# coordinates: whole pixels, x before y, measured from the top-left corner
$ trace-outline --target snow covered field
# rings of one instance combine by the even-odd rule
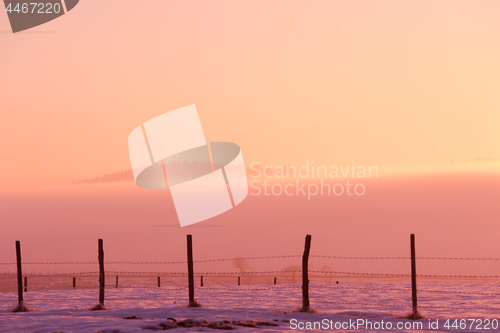
[[[205,320],[241,331],[254,332],[292,331],[297,323],[293,320],[319,322],[324,320],[336,322],[352,322],[360,319],[392,325],[391,331],[415,331],[410,329],[396,330],[398,323],[413,325],[414,321],[399,318],[409,313],[411,308],[411,291],[408,284],[374,279],[343,281],[339,284],[322,284],[318,281],[311,281],[310,291],[311,307],[318,313],[297,313],[292,311],[301,305],[301,288],[297,284],[224,286],[212,283],[196,288],[195,297],[202,304],[202,308],[187,308],[187,287],[170,285],[161,288],[144,286],[145,278],[128,281],[128,285],[133,284],[139,288],[107,288],[105,305],[109,311],[88,311],[90,307],[97,303],[98,289],[28,291],[25,296],[27,306],[35,311],[24,313],[12,313],[7,310],[15,306],[17,294],[13,292],[0,292],[0,332],[145,332],[167,328],[173,325],[167,318],[173,318],[178,321],[189,319],[201,322]],[[500,319],[500,286],[497,282],[475,283],[464,281],[437,282],[428,280],[420,282],[418,298],[421,312],[425,318],[420,321],[424,330],[428,329],[429,321],[439,320],[439,331],[448,332],[453,331],[457,332],[500,331],[491,320]],[[467,319],[482,318],[483,323],[467,321],[466,329],[444,328],[446,319]],[[172,331],[190,331],[213,332],[213,327],[177,327]],[[265,324],[247,328],[236,324],[253,324]],[[485,326],[484,319],[490,319],[489,330]],[[370,331],[363,324],[358,331]],[[132,316],[142,319],[123,319]]]

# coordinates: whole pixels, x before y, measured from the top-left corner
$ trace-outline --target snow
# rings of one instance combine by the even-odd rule
[[[382,279],[344,280],[339,284],[321,284],[319,280],[311,281],[310,290],[311,306],[317,313],[299,313],[292,311],[301,305],[301,288],[298,284],[221,285],[207,281],[204,287],[195,287],[195,297],[202,304],[202,308],[187,308],[188,289],[184,287],[183,281],[160,288],[152,286],[154,279],[120,277],[120,284],[126,287],[116,289],[110,285],[106,290],[105,311],[88,311],[90,307],[97,303],[98,289],[70,289],[29,291],[25,293],[26,305],[35,311],[24,313],[12,313],[6,310],[15,306],[17,301],[17,294],[13,291],[0,293],[0,332],[153,332],[145,327],[158,328],[170,317],[178,321],[189,319],[197,321],[221,322],[225,320],[233,323],[232,327],[237,331],[256,332],[292,331],[289,321],[293,319],[304,321],[321,321],[325,319],[336,321],[354,321],[361,319],[389,322],[395,326],[397,322],[415,322],[399,318],[411,312],[411,290],[407,283],[399,283]],[[420,320],[426,329],[430,319],[439,319],[441,332],[451,331],[442,326],[446,319],[489,318],[499,318],[500,300],[500,285],[495,283],[443,281],[437,282],[429,280],[419,283],[418,299],[424,319]],[[237,321],[259,321],[272,323],[279,326],[246,327],[233,324]],[[215,332],[212,328],[205,327],[177,328],[171,331],[186,331]],[[459,332],[473,332],[468,323],[466,329]],[[135,316],[143,319],[123,319],[130,316]],[[115,282],[109,276],[106,283]],[[490,328],[489,332],[498,331]]]

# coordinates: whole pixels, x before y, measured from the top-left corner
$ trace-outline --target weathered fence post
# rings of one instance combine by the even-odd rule
[[[160,286],[160,279],[159,275],[157,279],[158,285],[159,288]]]
[[[203,276],[201,276],[200,279],[200,286],[203,287]]]
[[[23,311],[24,307],[23,302],[23,286],[22,271],[21,258],[21,254],[20,241],[16,241],[16,247],[17,267],[18,288],[18,298],[19,310]]]
[[[24,292],[27,292],[27,287],[28,283],[27,280],[27,276],[25,276],[24,279]]]
[[[274,277],[274,285],[278,284],[277,283],[277,277]]]
[[[115,288],[118,288],[118,274],[116,277],[116,284]]]
[[[196,305],[194,298],[194,275],[193,262],[192,241],[192,235],[187,235],[187,244],[188,274],[189,296],[189,307],[195,307]]]
[[[99,283],[100,287],[99,292],[99,303],[102,308],[104,308],[104,303],[105,281],[104,260],[103,240],[99,238],[98,243],[98,249],[99,271]]]
[[[302,311],[305,312],[309,311],[309,305],[310,307],[309,299],[308,286],[309,282],[308,275],[308,263],[311,241],[311,235],[306,235],[305,243],[305,247],[302,260],[302,286],[303,300],[303,304]]]
[[[76,277],[73,277],[73,288],[76,289]]]
[[[238,275],[238,286],[240,286],[240,277]]]
[[[412,286],[412,309],[413,319],[418,319],[419,315],[418,316],[417,301],[417,292],[416,271],[416,263],[415,242],[415,238],[414,234],[411,234],[410,238],[411,252],[411,272],[412,278],[411,276]]]

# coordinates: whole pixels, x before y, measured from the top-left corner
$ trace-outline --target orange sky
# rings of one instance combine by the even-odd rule
[[[43,182],[67,182],[130,168],[126,138],[133,128],[156,115],[185,105],[196,104],[208,140],[225,140],[238,143],[242,148],[246,162],[258,161],[267,164],[304,164],[308,159],[327,165],[357,164],[378,165],[382,174],[400,170],[420,171],[435,163],[478,157],[500,157],[500,94],[500,26],[498,1],[417,1],[311,1],[148,1],[147,5],[137,2],[85,0],[63,17],[23,33],[10,34],[6,13],[0,13],[0,106],[2,118],[0,122],[0,184],[16,185]],[[489,171],[499,170],[497,163]]]

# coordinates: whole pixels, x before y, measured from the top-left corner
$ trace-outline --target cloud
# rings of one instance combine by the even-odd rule
[[[121,171],[113,173],[103,175],[92,178],[87,178],[82,180],[74,181],[73,184],[87,184],[95,183],[118,182],[122,182],[126,181],[129,182],[133,182],[134,180],[133,176],[132,171],[130,168],[129,170]]]

